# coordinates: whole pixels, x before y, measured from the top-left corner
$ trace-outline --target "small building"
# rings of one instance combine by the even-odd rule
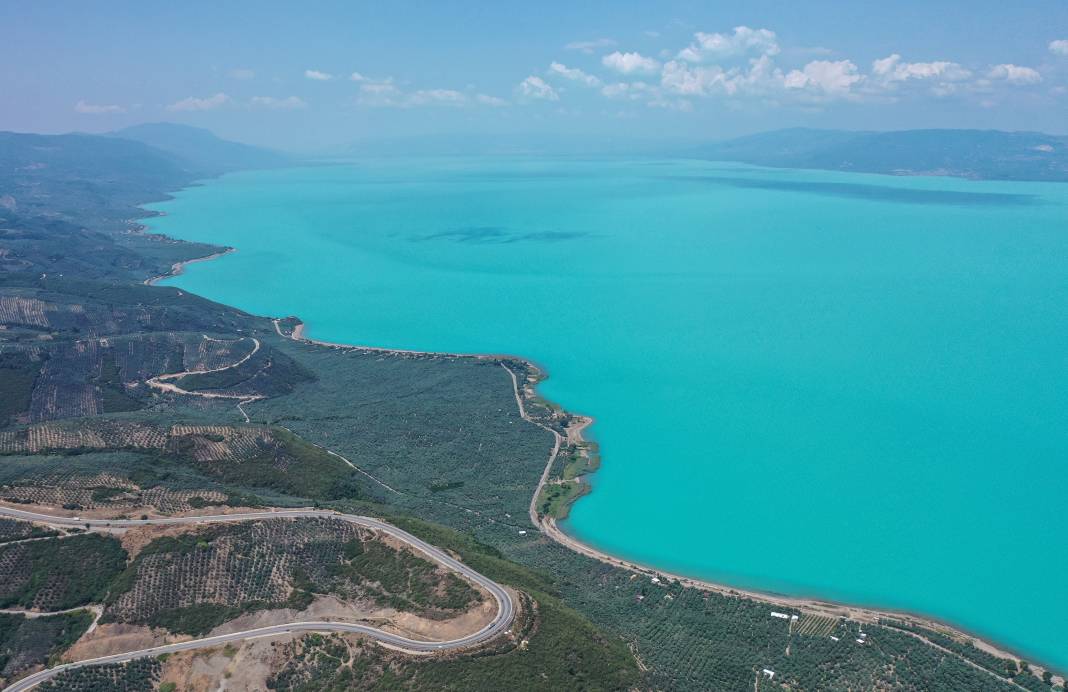
[[[788,614],[774,611],[772,611],[771,614],[772,617],[787,620],[791,618]]]
[[[775,672],[769,669],[765,668],[762,671],[763,675],[770,680],[774,678],[775,674]]]

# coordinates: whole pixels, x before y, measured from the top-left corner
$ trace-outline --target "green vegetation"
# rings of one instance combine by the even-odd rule
[[[270,608],[271,604],[259,602],[251,602],[236,606],[229,606],[214,604],[197,604],[158,612],[148,621],[149,626],[162,628],[170,632],[200,636],[207,633],[219,625],[249,612]]]
[[[200,467],[209,474],[214,470],[221,481],[244,487],[265,488],[293,496],[324,500],[359,499],[365,495],[362,481],[355,470],[347,466],[339,458],[283,429],[273,428],[270,432],[275,443],[261,446],[260,452],[248,460],[240,463],[215,465],[211,468]]]
[[[0,613],[0,682],[6,683],[33,667],[45,664],[69,648],[91,625],[94,615],[87,610],[50,616],[31,618],[20,615]]]
[[[499,363],[488,360],[399,357],[384,357],[379,353],[330,349],[281,340],[274,345],[318,377],[293,395],[257,402],[248,409],[255,420],[286,427],[304,439],[327,447],[403,494],[379,493],[379,499],[430,520],[439,518],[435,509],[447,499],[472,510],[467,519],[478,525],[480,515],[514,523],[503,515],[523,516],[553,440],[551,433],[525,423],[519,415],[511,389],[511,379]],[[430,486],[444,480],[455,488],[446,492],[436,491]]]
[[[400,655],[379,647],[334,636],[308,635],[294,645],[287,665],[268,681],[268,688],[278,690],[364,689],[369,690],[455,690],[486,691],[532,689],[557,690],[631,690],[639,681],[639,671],[623,641],[607,638],[577,613],[547,595],[538,595],[536,604],[537,622],[519,632],[522,641],[515,647],[486,651],[470,656],[453,656],[442,658],[425,658]]]
[[[0,517],[0,544],[10,542],[36,538],[40,538],[58,535],[57,531],[27,522],[6,518]]]
[[[246,361],[237,367],[213,372],[200,373],[188,375],[178,380],[177,386],[188,391],[223,390],[230,392],[262,394],[268,396],[279,396],[290,393],[296,385],[314,380],[315,376],[285,354],[267,346],[262,347]]]
[[[565,480],[574,480],[596,469],[595,464],[591,462],[591,458],[582,453],[578,450],[571,448],[565,459],[565,464],[561,473],[561,477]]]
[[[34,383],[42,364],[31,359],[27,354],[18,352],[0,352],[0,428],[9,424],[14,417],[28,412]]]
[[[94,381],[101,396],[101,404],[102,412],[107,413],[138,410],[143,407],[141,403],[127,394],[123,385],[120,368],[116,365],[114,354],[109,351],[101,358],[100,374]]]
[[[1007,676],[1024,689],[1048,689],[1048,683],[936,631],[907,632],[892,624],[864,627],[868,643],[857,644],[858,624],[842,621],[803,633],[772,617],[765,603],[666,584],[585,558],[543,538],[528,521],[527,507],[553,441],[549,432],[520,419],[507,371],[495,360],[406,356],[319,347],[278,337],[271,322],[173,288],[141,285],[177,262],[220,249],[127,232],[139,205],[191,181],[194,174],[168,154],[139,144],[86,136],[45,137],[5,134],[0,135],[0,186],[19,202],[0,213],[0,427],[29,439],[20,422],[71,421],[77,431],[49,430],[41,447],[4,446],[0,482],[10,500],[80,506],[99,502],[118,507],[126,479],[166,512],[224,502],[234,505],[329,503],[336,508],[380,514],[431,543],[456,553],[481,573],[525,592],[536,615],[516,624],[519,644],[435,658],[415,658],[334,637],[304,637],[292,650],[292,661],[271,680],[276,689],[505,689],[752,689],[762,668],[776,671],[775,683],[794,689],[1008,690]],[[317,594],[329,593],[442,616],[470,602],[470,586],[434,574],[420,559],[331,526],[307,521],[298,530],[275,521],[194,532],[153,543],[129,565],[117,540],[89,533],[0,546],[0,604],[61,609],[107,598],[106,619],[163,626],[174,631],[202,632],[237,614],[261,607],[306,607]],[[163,394],[127,384],[189,368],[206,334],[230,343],[252,336],[262,341],[261,352],[237,369],[184,377],[179,385],[191,390],[221,389],[267,397],[245,407],[258,425],[243,425],[233,402]],[[40,690],[148,690],[160,680],[157,660],[67,671]],[[568,448],[552,471],[565,481],[538,500],[544,512],[558,515],[575,495],[585,462]],[[156,426],[136,432],[149,437],[176,425],[198,428],[173,444],[138,446],[105,421]],[[30,646],[12,638],[12,659],[28,650],[39,660],[76,635],[73,626]],[[530,401],[527,409],[556,430],[568,419],[547,402]],[[371,484],[314,443],[343,455],[396,492]],[[26,530],[0,524],[0,535],[16,541]],[[521,380],[529,374],[525,364],[508,361]]]
[[[887,627],[916,634],[932,642],[938,646],[958,654],[963,658],[993,673],[999,677],[1012,681],[1028,689],[1048,691],[1050,685],[1040,683],[1038,678],[1026,670],[1026,663],[1022,669],[1014,660],[1001,658],[979,648],[970,641],[964,641],[945,633],[898,620],[884,619],[880,623]]]
[[[62,610],[102,601],[112,579],[124,569],[127,555],[116,538],[94,534],[83,534],[64,538],[53,538],[0,546],[0,607],[35,608],[46,610]]]
[[[589,484],[574,480],[554,483],[547,483],[543,488],[538,500],[537,506],[539,514],[560,519],[566,518],[574,501],[589,491]]]
[[[158,626],[177,633],[201,634],[243,613],[269,608],[306,608],[316,594],[332,594],[345,601],[368,602],[433,618],[453,617],[479,602],[483,597],[466,582],[411,551],[389,546],[376,534],[343,521],[331,519],[279,519],[228,525],[218,525],[152,540],[110,585],[105,620]]]
[[[464,562],[484,575],[496,581],[519,589],[546,592],[552,594],[557,594],[554,577],[549,573],[509,560],[497,549],[479,541],[468,535],[447,527],[406,516],[394,516],[386,515],[388,521],[431,544],[459,555]]]
[[[120,664],[106,664],[79,668],[63,672],[35,689],[45,692],[151,692],[156,689],[162,666],[157,659],[143,658]]]
[[[344,592],[345,588],[336,582],[362,583],[376,603],[403,611],[450,613],[462,612],[479,599],[476,590],[451,572],[440,576],[436,565],[410,551],[395,549],[379,541],[365,541],[354,538],[342,545],[342,561],[331,565],[327,572],[331,582],[330,590]]]

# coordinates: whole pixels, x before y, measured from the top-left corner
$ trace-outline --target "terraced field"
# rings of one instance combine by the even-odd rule
[[[164,473],[168,467],[180,466],[202,479],[192,487],[180,488],[151,484],[160,473],[125,475],[108,465],[93,473],[64,469],[62,464],[41,464],[42,469],[12,476],[0,487],[0,499],[73,508],[119,507],[153,507],[161,511],[182,511],[190,505],[222,504],[229,496],[216,487],[220,484],[240,484],[243,488],[257,487],[300,497],[325,498],[364,496],[364,484],[354,468],[317,446],[311,445],[284,429],[264,426],[186,425],[163,426],[135,421],[97,418],[32,425],[0,432],[0,455],[23,456],[93,457],[93,452],[130,452],[146,458],[148,467]]]
[[[48,612],[68,609],[102,601],[112,580],[125,568],[127,555],[116,538],[95,534],[82,534],[66,537],[54,537],[36,541],[0,545],[0,608],[17,608]]]

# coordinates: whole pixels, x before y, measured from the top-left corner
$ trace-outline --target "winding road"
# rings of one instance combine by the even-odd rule
[[[98,528],[126,528],[150,525],[191,525],[285,518],[327,518],[343,520],[390,536],[406,543],[447,568],[459,573],[491,594],[497,602],[497,613],[492,621],[476,632],[457,639],[438,641],[415,640],[366,625],[323,621],[301,621],[258,628],[57,665],[21,679],[6,688],[5,692],[19,692],[30,689],[62,672],[92,665],[116,663],[193,649],[212,647],[231,642],[303,632],[336,632],[365,634],[384,645],[412,654],[428,654],[440,651],[464,648],[486,641],[511,628],[518,606],[505,588],[437,548],[411,534],[385,522],[373,518],[324,510],[284,510],[182,517],[166,517],[142,519],[87,519],[59,516],[0,506],[0,516],[58,526],[86,526]]]

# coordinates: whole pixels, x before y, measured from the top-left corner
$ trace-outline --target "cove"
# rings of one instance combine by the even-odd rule
[[[564,525],[571,534],[607,552],[674,572],[745,587],[916,612],[944,620],[1064,670],[1068,660],[1068,186],[777,170],[685,160],[499,158],[391,160],[234,174],[187,189],[153,208],[167,213],[148,222],[154,232],[238,248],[220,260],[190,265],[171,284],[258,314],[301,316],[312,338],[375,346],[458,352],[512,353],[529,358],[549,371],[541,392],[569,410],[593,416],[604,464]]]

